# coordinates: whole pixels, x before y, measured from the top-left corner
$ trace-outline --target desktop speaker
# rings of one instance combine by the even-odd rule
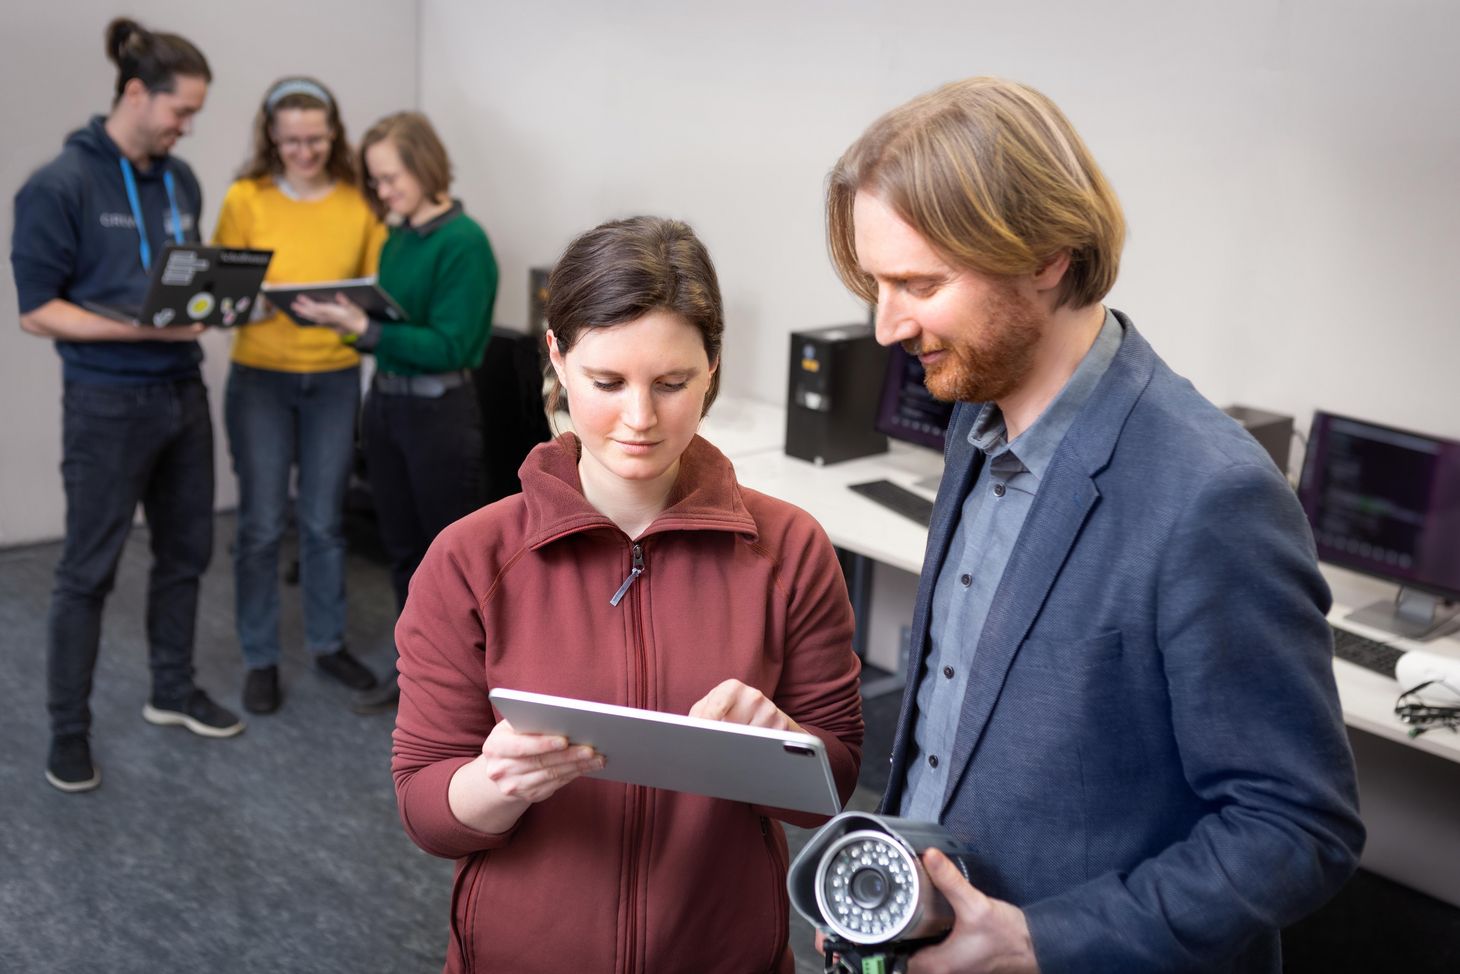
[[[792,333],[790,337],[790,360],[785,453],[821,466],[887,451],[887,437],[874,428],[888,351],[877,345],[871,325],[853,324]]]
[[[1251,407],[1230,404],[1222,410],[1244,427],[1268,453],[1284,476],[1288,475],[1289,452],[1293,431],[1293,417],[1273,413]]]

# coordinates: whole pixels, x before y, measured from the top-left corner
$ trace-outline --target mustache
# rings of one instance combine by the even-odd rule
[[[926,344],[920,339],[907,339],[900,343],[901,347],[908,355],[916,357],[925,354],[929,354],[935,352],[944,351],[943,347],[932,346]]]

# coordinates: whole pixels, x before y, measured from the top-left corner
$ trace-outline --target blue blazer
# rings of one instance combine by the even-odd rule
[[[1328,589],[1317,568],[1311,534],[1292,490],[1256,441],[1169,369],[1118,311],[1124,334],[1116,357],[1060,445],[1041,484],[1001,582],[974,656],[951,762],[941,821],[975,851],[970,873],[977,888],[1024,909],[1042,972],[1280,971],[1279,930],[1323,904],[1351,876],[1363,843],[1353,765],[1332,672]],[[920,650],[905,692],[883,810],[898,809],[913,737],[917,687],[926,659],[932,589],[983,455],[966,440],[979,407],[963,403],[950,422],[945,474],[935,507],[913,620],[913,645]]]

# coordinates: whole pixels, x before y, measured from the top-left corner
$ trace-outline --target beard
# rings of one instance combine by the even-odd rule
[[[1032,371],[1035,355],[1047,317],[1009,285],[1001,285],[992,290],[971,316],[973,325],[968,334],[939,347],[929,347],[925,339],[903,343],[904,350],[911,354],[940,350],[948,352],[943,359],[926,370],[924,380],[926,388],[937,399],[953,402],[985,402],[1002,400],[1019,387]]]
[[[174,129],[168,128],[144,129],[145,150],[149,156],[160,157],[168,155],[176,143],[180,133]]]

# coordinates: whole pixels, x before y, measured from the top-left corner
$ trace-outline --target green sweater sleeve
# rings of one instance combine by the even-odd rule
[[[381,323],[379,338],[373,349],[381,368],[408,373],[438,373],[478,367],[490,333],[492,312],[498,283],[498,269],[489,243],[483,235],[457,239],[450,248],[444,248],[434,269],[431,294],[424,320],[396,323]]]

